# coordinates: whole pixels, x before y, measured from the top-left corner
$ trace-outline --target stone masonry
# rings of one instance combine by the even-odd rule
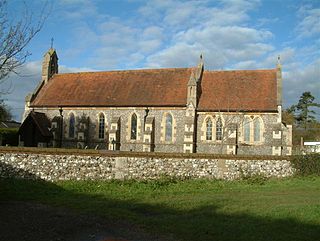
[[[155,179],[167,176],[179,178],[202,178],[232,180],[241,178],[245,176],[257,175],[280,178],[292,176],[295,171],[290,162],[285,159],[274,159],[258,160],[252,159],[248,160],[236,159],[198,158],[144,157],[131,157],[99,155],[33,154],[21,153],[18,152],[14,153],[0,153],[0,178],[16,177],[36,179],[39,178],[49,181],[68,180],[100,180],[123,179],[134,179],[138,180]]]
[[[175,153],[200,153],[246,155],[291,155],[292,145],[292,126],[282,123],[282,69],[279,58],[275,69],[265,70],[213,71],[205,70],[202,54],[198,66],[190,68],[94,72],[66,74],[58,74],[58,55],[52,47],[44,56],[42,67],[42,79],[35,91],[26,98],[25,110],[20,131],[20,146],[56,147],[118,151]],[[44,113],[50,124],[42,128],[39,135],[37,128],[44,121],[38,120],[38,124],[31,125],[27,119],[31,112]],[[45,130],[50,130],[50,137],[38,141],[35,136],[43,137]],[[34,131],[29,133],[30,128]]]

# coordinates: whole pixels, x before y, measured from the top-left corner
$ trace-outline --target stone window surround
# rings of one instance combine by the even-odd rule
[[[171,114],[167,114],[165,118],[165,141],[169,141],[168,142],[172,141],[173,135],[173,123],[172,116]]]
[[[96,116],[97,120],[96,131],[95,135],[97,139],[101,140],[105,140],[107,139],[106,136],[107,138],[108,123],[106,117],[106,116],[103,112],[99,112]],[[104,117],[104,138],[99,138],[100,122],[100,116],[103,115]]]
[[[164,112],[162,116],[161,125],[161,131],[160,142],[166,144],[172,144],[176,142],[176,131],[177,133],[176,126],[176,120],[173,114],[169,110],[168,112]],[[166,131],[166,118],[168,114],[170,114],[172,118],[172,140],[170,141],[166,141],[165,137]]]
[[[131,116],[131,121],[130,136],[130,140],[137,140],[137,116],[134,112]]]
[[[260,142],[261,140],[261,120],[259,118],[255,118],[253,121],[253,128],[254,142]],[[257,141],[256,139],[257,136]]]
[[[66,127],[65,138],[70,139],[76,139],[77,128],[76,126],[77,122],[76,119],[76,115],[74,111],[69,111],[68,116],[67,114],[68,118],[68,121],[66,121]],[[74,136],[72,137],[70,137],[70,132],[69,134],[70,128],[69,130],[70,126],[70,118],[72,114],[74,117]]]
[[[225,125],[225,121],[222,115],[208,114],[207,114],[204,119],[202,124],[201,131],[201,141],[205,143],[222,143],[223,141],[223,136],[224,132],[223,128]],[[216,140],[216,121],[219,117],[220,118],[222,123],[222,140]],[[207,129],[206,126],[207,120],[210,118],[212,122],[212,140],[207,140],[206,137],[206,133]]]
[[[264,143],[265,141],[264,135],[265,131],[265,128],[263,120],[260,115],[245,115],[242,122],[242,126],[241,131],[239,134],[239,141],[246,144],[255,145],[260,145]],[[260,141],[254,141],[254,122],[258,119],[260,123]],[[250,127],[250,134],[249,141],[245,141],[244,138],[244,123],[246,119],[250,119],[249,125]]]
[[[207,118],[206,121],[206,140],[210,140],[209,141],[213,139],[213,134],[212,136],[213,130],[213,120],[212,122],[211,118]]]
[[[222,118],[223,117],[219,116],[216,118],[215,133],[215,137],[217,142],[221,142],[223,139],[223,130],[224,124],[222,120]],[[219,139],[221,138],[221,140],[218,140],[217,135],[218,137],[218,130],[217,132],[218,128],[218,122],[219,122],[221,130],[220,133],[221,131],[221,135]]]
[[[134,111],[130,113],[129,116],[127,124],[127,129],[126,140],[130,143],[137,143],[141,141],[141,124],[140,115],[136,112],[138,111]],[[131,139],[131,121],[133,114],[135,114],[137,118],[137,128],[136,139]]]

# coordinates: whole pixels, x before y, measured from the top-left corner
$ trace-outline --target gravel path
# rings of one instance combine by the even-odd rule
[[[53,207],[41,204],[30,202],[0,202],[0,241],[173,241],[173,238],[166,238],[146,233],[133,225],[125,224],[109,224],[104,222],[101,218],[85,215],[80,215],[66,209]]]

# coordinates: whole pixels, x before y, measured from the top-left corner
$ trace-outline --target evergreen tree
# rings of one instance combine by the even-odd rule
[[[292,106],[286,110],[290,113],[298,113],[295,117],[296,120],[298,124],[299,125],[305,129],[307,128],[308,124],[308,123],[312,123],[316,121],[315,114],[317,113],[311,108],[314,107],[320,107],[320,104],[319,104],[315,102],[315,97],[311,94],[312,93],[308,91],[303,93],[300,97],[298,104]]]

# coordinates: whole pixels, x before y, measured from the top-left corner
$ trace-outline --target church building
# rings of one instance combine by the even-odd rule
[[[20,145],[25,146],[76,148],[90,148],[125,151],[144,152],[205,153],[253,155],[290,155],[292,146],[292,127],[282,122],[282,82],[281,65],[279,59],[275,69],[217,71],[205,70],[202,55],[197,66],[189,68],[172,68],[70,73],[58,74],[58,59],[56,51],[51,48],[44,56],[42,67],[42,79],[34,91],[26,97],[25,111],[20,131]]]

